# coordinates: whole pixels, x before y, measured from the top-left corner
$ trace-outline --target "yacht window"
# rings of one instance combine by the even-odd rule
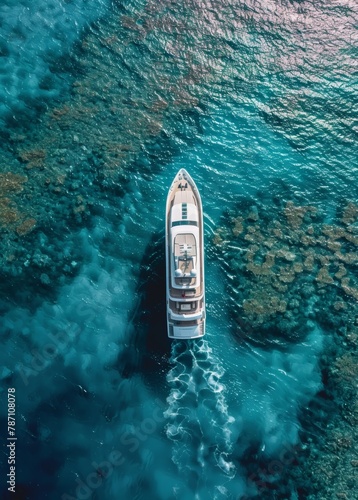
[[[182,220],[180,221],[176,221],[172,222],[172,227],[177,226],[183,225],[187,225],[198,226],[198,225],[197,221],[186,220]]]
[[[190,311],[191,309],[191,304],[189,303],[181,303],[180,306],[180,310],[183,311]]]

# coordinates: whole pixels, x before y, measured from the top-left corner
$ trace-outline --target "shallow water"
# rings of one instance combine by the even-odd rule
[[[357,142],[353,104],[358,95],[354,81],[357,8],[354,2],[237,2],[220,0],[208,2],[100,2],[69,2],[5,4],[2,8],[1,40],[2,110],[0,193],[0,219],[2,230],[1,344],[2,387],[16,387],[17,487],[23,498],[122,498],[185,499],[300,498],[299,482],[286,479],[304,458],[305,437],[310,411],[318,421],[325,411],[317,393],[325,388],[320,365],[328,348],[335,344],[337,326],[314,308],[323,295],[317,286],[308,302],[289,288],[284,299],[300,301],[293,311],[300,327],[281,331],[269,327],[267,340],[237,321],[237,313],[254,289],[246,266],[232,267],[238,257],[243,261],[247,248],[228,231],[228,247],[214,239],[219,227],[229,229],[233,218],[256,206],[262,228],[277,220],[288,202],[317,209],[316,228],[339,223],[343,208],[357,199]],[[197,342],[167,342],[165,329],[164,250],[164,207],[168,187],[179,167],[186,167],[198,185],[203,200],[206,247],[207,337]],[[357,307],[345,285],[330,288],[329,300],[344,302],[353,319]],[[355,286],[354,262],[346,266],[353,291]],[[2,457],[1,474],[5,478],[8,464]],[[2,404],[1,423],[5,429],[6,407]],[[337,312],[339,327],[347,320]],[[9,172],[22,176],[9,182]]]

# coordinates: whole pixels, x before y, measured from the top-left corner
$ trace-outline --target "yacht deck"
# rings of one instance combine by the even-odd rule
[[[202,218],[201,204],[198,199],[196,191],[188,180],[184,179],[175,181],[167,208],[166,221],[167,219],[167,231],[170,235],[171,212],[174,205],[185,203],[195,205],[198,212],[199,230],[199,246],[202,242],[202,233],[203,229],[200,222]],[[172,287],[171,264],[169,261],[169,295],[173,298],[192,299],[201,297],[204,291],[203,282],[203,250],[199,256],[200,270],[199,274],[200,278],[200,283],[195,285],[196,278],[188,276],[176,277],[175,284],[182,288]],[[180,265],[179,267],[184,274],[190,274],[194,267],[194,260],[187,257],[197,257],[197,248],[194,235],[187,232],[176,235],[175,239],[174,252],[174,256],[178,258]],[[184,226],[185,228],[189,230],[189,226]]]

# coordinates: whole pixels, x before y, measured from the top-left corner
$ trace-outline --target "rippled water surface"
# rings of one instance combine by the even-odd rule
[[[14,2],[7,0],[0,8],[0,135],[1,325],[2,432],[7,438],[6,389],[16,389],[16,498],[106,499],[276,499],[353,498],[358,487],[354,466],[358,413],[356,386],[358,221],[357,193],[356,59],[358,7],[352,0],[309,1],[249,0],[176,1],[166,0]],[[185,167],[198,185],[204,206],[207,312],[207,335],[199,341],[167,342],[165,321],[164,208],[168,187],[180,167]],[[3,479],[9,471],[6,449],[0,460]],[[2,494],[9,488],[2,479]]]

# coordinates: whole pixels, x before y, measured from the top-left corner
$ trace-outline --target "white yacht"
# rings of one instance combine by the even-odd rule
[[[185,169],[181,169],[175,177],[168,194],[166,206],[166,285],[167,319],[168,336],[172,339],[193,339],[201,337],[205,334],[204,254],[203,217],[201,198],[195,183]]]

